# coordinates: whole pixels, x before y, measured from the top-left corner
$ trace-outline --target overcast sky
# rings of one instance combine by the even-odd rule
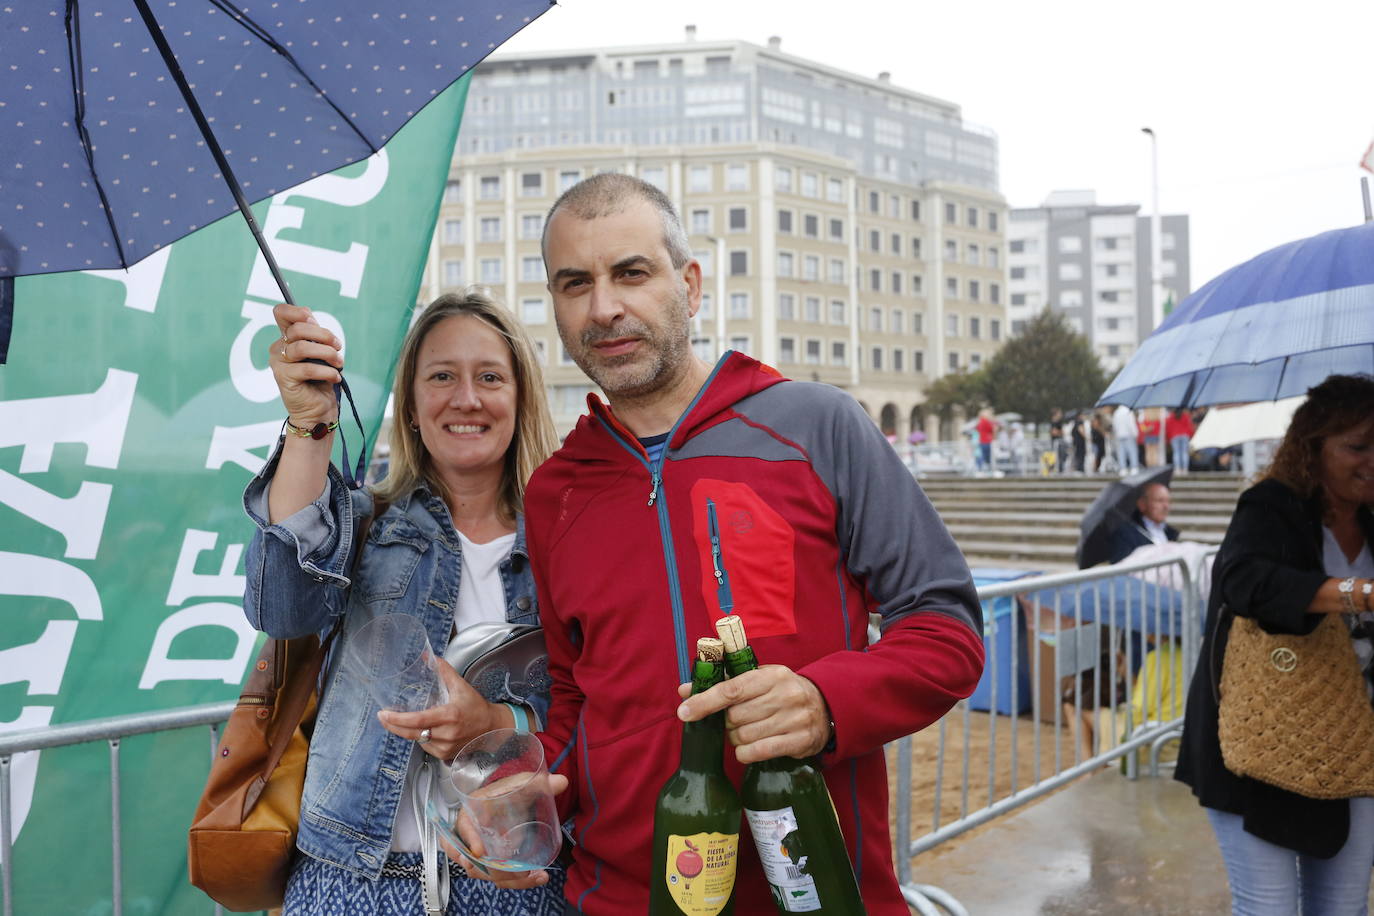
[[[869,77],[887,69],[895,85],[959,104],[966,120],[990,128],[999,138],[1001,190],[1012,207],[1035,206],[1053,189],[1094,188],[1099,204],[1150,203],[1149,139],[1139,129],[1150,125],[1158,135],[1161,207],[1191,216],[1192,287],[1277,244],[1362,221],[1359,159],[1374,137],[1374,0],[1305,0],[1301,3],[1213,0],[991,2],[987,0],[848,0],[834,5],[780,0],[700,0],[682,4],[651,0],[564,0],[501,48],[523,51],[680,42],[686,24],[696,24],[699,41],[741,39],[765,46],[770,35],[780,36],[783,51]]]

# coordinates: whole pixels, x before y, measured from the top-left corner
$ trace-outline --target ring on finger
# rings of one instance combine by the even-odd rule
[[[289,343],[288,339],[284,335],[280,341],[282,345],[280,352],[280,356],[284,359],[286,359],[286,348]]]
[[[432,734],[431,729],[427,728],[421,730],[417,739],[417,743],[422,744],[428,744],[432,739]]]

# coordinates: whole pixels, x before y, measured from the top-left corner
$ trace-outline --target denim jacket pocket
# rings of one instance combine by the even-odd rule
[[[385,519],[371,530],[359,561],[359,573],[354,586],[362,600],[369,603],[387,600],[396,600],[404,597],[421,558],[429,548],[430,540],[421,530],[404,517]]]

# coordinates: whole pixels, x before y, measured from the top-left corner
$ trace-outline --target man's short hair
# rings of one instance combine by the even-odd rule
[[[622,212],[634,199],[649,202],[659,212],[663,227],[663,241],[674,269],[681,269],[692,257],[689,240],[679,217],[669,198],[655,186],[636,177],[614,172],[607,172],[592,176],[574,185],[560,195],[548,212],[540,248],[546,255],[548,226],[559,210],[566,210],[579,219],[591,220]]]

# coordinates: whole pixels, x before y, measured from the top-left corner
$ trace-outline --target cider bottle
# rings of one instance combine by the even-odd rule
[[[668,779],[658,796],[654,818],[653,858],[649,911],[652,916],[714,916],[732,913],[741,815],[741,799],[724,771],[724,712],[717,712],[699,721],[683,723],[680,768]],[[703,692],[724,679],[723,651],[720,639],[700,638],[692,674],[692,695]]]
[[[833,802],[816,761],[781,757],[749,764],[745,769],[741,791],[744,810],[778,913],[811,912],[833,916],[861,916],[865,910]],[[731,614],[718,620],[716,625],[725,649],[725,671],[733,677],[758,667],[757,659],[747,643],[741,619]]]

